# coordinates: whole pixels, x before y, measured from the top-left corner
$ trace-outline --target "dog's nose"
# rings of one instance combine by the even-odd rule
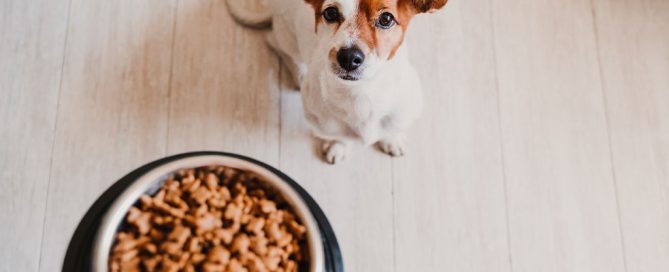
[[[347,71],[352,71],[356,69],[362,65],[364,61],[365,56],[363,52],[359,48],[355,47],[350,47],[348,48],[343,48],[338,51],[337,56],[337,60],[340,66]]]

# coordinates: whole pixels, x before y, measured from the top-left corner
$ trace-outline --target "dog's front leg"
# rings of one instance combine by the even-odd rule
[[[400,133],[389,137],[386,137],[378,141],[377,145],[381,151],[389,155],[394,157],[403,156],[405,152],[406,148],[406,138],[404,133]]]
[[[331,164],[335,164],[343,161],[347,157],[350,152],[352,143],[347,141],[339,140],[322,140],[321,151],[326,161]]]
[[[419,114],[421,105],[420,100],[415,100],[411,107],[404,107],[411,110],[398,111],[381,120],[382,134],[380,138],[376,143],[377,147],[383,152],[393,157],[397,157],[405,155],[406,151],[406,131],[408,131],[411,125]]]

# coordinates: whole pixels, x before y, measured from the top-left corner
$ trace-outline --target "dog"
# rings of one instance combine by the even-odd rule
[[[332,164],[340,162],[347,157],[353,144],[357,142],[369,146],[377,144],[381,151],[392,156],[403,156],[406,149],[406,132],[421,113],[423,105],[419,75],[410,62],[406,46],[403,41],[411,19],[418,14],[435,12],[445,6],[448,0],[267,0],[268,11],[250,12],[239,5],[242,0],[225,0],[229,11],[236,21],[246,26],[260,28],[272,26],[266,37],[267,43],[278,54],[302,93],[302,99],[305,116],[315,136],[323,141],[322,152],[326,161]]]

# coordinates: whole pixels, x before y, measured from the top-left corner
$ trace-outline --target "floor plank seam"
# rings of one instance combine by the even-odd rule
[[[511,242],[511,238],[508,194],[507,183],[507,179],[504,150],[504,137],[502,123],[501,105],[500,96],[500,87],[498,69],[496,39],[496,30],[494,22],[493,5],[493,0],[488,0],[489,8],[489,18],[491,26],[492,49],[493,63],[495,90],[497,105],[497,117],[500,159],[503,186],[505,219],[507,252],[508,257],[509,271],[514,272]]]
[[[392,244],[393,266],[393,270],[394,272],[398,271],[397,264],[397,249],[396,245],[397,235],[396,212],[397,214],[395,202],[396,201],[395,188],[396,177],[395,174],[395,165],[394,160],[391,159],[390,164],[391,172],[390,170],[391,176],[391,196],[392,224],[393,228],[392,233],[393,233]]]
[[[611,170],[612,180],[617,211],[618,229],[620,241],[623,265],[624,271],[628,271],[627,256],[623,231],[621,211],[616,173],[613,156],[613,149],[610,125],[608,103],[605,89],[604,74],[602,68],[601,53],[599,43],[599,33],[597,25],[595,5],[593,0],[590,0],[591,16],[594,38],[597,61],[597,68],[599,77],[601,98],[605,116],[606,132],[608,142],[609,156],[609,161]]]
[[[59,84],[57,97],[56,100],[56,106],[52,136],[51,151],[49,165],[45,204],[43,210],[42,230],[40,240],[37,269],[38,272],[41,271],[42,259],[44,248],[44,238],[46,230],[47,220],[47,211],[49,200],[52,175],[55,149],[57,136],[58,121],[60,114],[60,102],[62,93],[65,70],[65,63],[67,58],[67,54],[69,31],[69,27],[71,18],[72,0],[68,1],[65,29],[63,41],[63,45]]]
[[[176,43],[177,35],[178,12],[180,3],[180,0],[176,0],[176,5],[174,8],[173,16],[172,35],[171,47],[170,60],[170,66],[168,79],[167,100],[167,108],[166,127],[165,140],[164,155],[167,155],[169,150],[170,130],[171,116],[172,94],[174,67],[174,59]]]
[[[278,113],[279,111],[278,118],[278,144],[277,165],[278,169],[282,169],[281,156],[282,152],[283,132],[283,93],[282,86],[283,78],[282,80],[283,72],[283,66],[280,58],[277,56],[278,68],[277,85],[279,94],[278,95]]]

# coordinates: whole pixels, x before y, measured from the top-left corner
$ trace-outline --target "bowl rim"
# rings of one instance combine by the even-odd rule
[[[309,247],[310,271],[315,272],[324,271],[324,250],[319,226],[305,201],[295,189],[282,177],[258,163],[234,156],[222,154],[206,154],[186,157],[171,161],[151,169],[137,178],[114,199],[102,218],[100,225],[94,236],[91,267],[93,271],[103,272],[108,270],[109,253],[114,242],[116,232],[122,223],[128,211],[138,200],[140,196],[151,190],[161,187],[167,177],[179,170],[214,165],[221,165],[255,173],[280,193],[285,201],[293,208],[293,212],[300,218],[307,229],[307,242]]]

